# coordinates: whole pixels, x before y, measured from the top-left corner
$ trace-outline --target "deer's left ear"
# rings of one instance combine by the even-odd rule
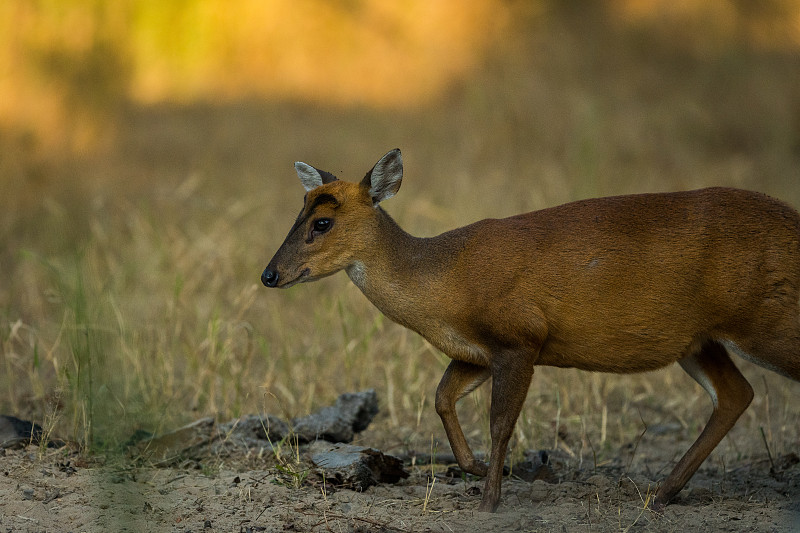
[[[403,173],[403,167],[401,153],[399,149],[394,149],[383,156],[367,174],[361,182],[361,186],[369,189],[369,193],[372,199],[374,206],[395,195],[399,189],[402,181]]]
[[[309,191],[320,186],[337,180],[336,176],[325,171],[322,171],[312,166],[302,162],[296,162],[294,166],[301,182],[306,190]]]

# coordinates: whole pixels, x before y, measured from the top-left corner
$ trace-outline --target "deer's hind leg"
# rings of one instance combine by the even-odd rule
[[[682,488],[712,451],[733,426],[749,405],[753,397],[753,389],[731,360],[729,354],[721,344],[715,341],[709,341],[703,345],[698,352],[688,355],[679,361],[680,366],[705,389],[711,397],[713,405],[713,412],[706,426],[701,434],[675,467],[657,491],[653,508],[660,511]]]

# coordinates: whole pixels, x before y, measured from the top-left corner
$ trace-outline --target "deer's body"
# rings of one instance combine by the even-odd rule
[[[305,208],[285,242],[261,277],[266,286],[287,286],[345,269],[355,284],[389,318],[417,332],[453,359],[437,389],[436,406],[459,464],[465,471],[488,476],[481,509],[492,510],[498,505],[505,449],[528,390],[535,364],[617,373],[646,372],[677,362],[709,392],[716,407],[706,429],[660,487],[655,504],[663,507],[682,487],[749,404],[753,391],[728,357],[731,351],[791,378],[800,381],[800,215],[789,206],[759,193],[721,188],[666,194],[650,194],[585,200],[509,218],[484,220],[431,238],[416,238],[403,231],[377,204],[397,191],[403,171],[398,150],[385,155],[360,184],[336,181],[333,176],[299,163],[297,170],[308,191]],[[455,414],[456,401],[492,376],[493,380],[491,412],[492,452],[489,467],[473,458]],[[321,232],[315,225],[322,219],[329,222]]]
[[[800,219],[790,208],[756,192],[714,188],[691,192],[640,195],[587,200],[499,220],[485,220],[430,238],[415,238],[402,231],[382,209],[376,212],[382,240],[388,236],[392,246],[371,246],[371,253],[347,271],[356,285],[389,318],[417,332],[453,359],[488,366],[495,350],[519,349],[530,353],[536,364],[605,372],[630,373],[657,369],[675,362],[696,343],[712,338],[735,344],[747,354],[756,349],[748,339],[755,332],[761,337],[781,323],[780,317],[797,317],[800,294]],[[764,224],[765,218],[774,218],[783,224]]]

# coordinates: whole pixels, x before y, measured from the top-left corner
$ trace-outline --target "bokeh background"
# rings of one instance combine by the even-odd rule
[[[356,181],[390,148],[403,149],[406,175],[401,192],[384,206],[410,233],[429,236],[488,216],[503,216],[593,196],[726,185],[760,190],[800,207],[800,3],[796,0],[564,0],[407,0],[177,0],[166,2],[83,0],[4,0],[0,5],[0,335],[0,412],[36,419],[50,431],[91,448],[114,446],[137,429],[159,432],[209,414],[221,420],[249,412],[302,415],[347,391],[376,388],[383,407],[371,436],[389,447],[428,447],[432,439],[447,442],[432,407],[433,392],[448,360],[418,337],[381,317],[343,274],[286,291],[267,291],[258,278],[301,207],[303,191],[291,166],[298,159]],[[704,424],[710,405],[703,391],[677,368],[646,376],[601,376],[565,370],[538,370],[514,443],[519,448],[570,446],[579,453],[632,441],[646,425],[675,424],[690,437]],[[758,395],[739,426],[765,425],[773,451],[797,449],[799,386],[741,362]],[[487,386],[461,402],[470,440],[486,449]],[[754,431],[741,436],[764,450]]]

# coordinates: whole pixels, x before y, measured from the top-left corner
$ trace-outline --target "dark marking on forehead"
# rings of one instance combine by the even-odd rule
[[[332,204],[334,208],[338,207],[340,203],[336,197],[330,194],[326,193],[321,193],[313,199],[311,204],[308,208],[309,216],[319,205],[328,204]]]

